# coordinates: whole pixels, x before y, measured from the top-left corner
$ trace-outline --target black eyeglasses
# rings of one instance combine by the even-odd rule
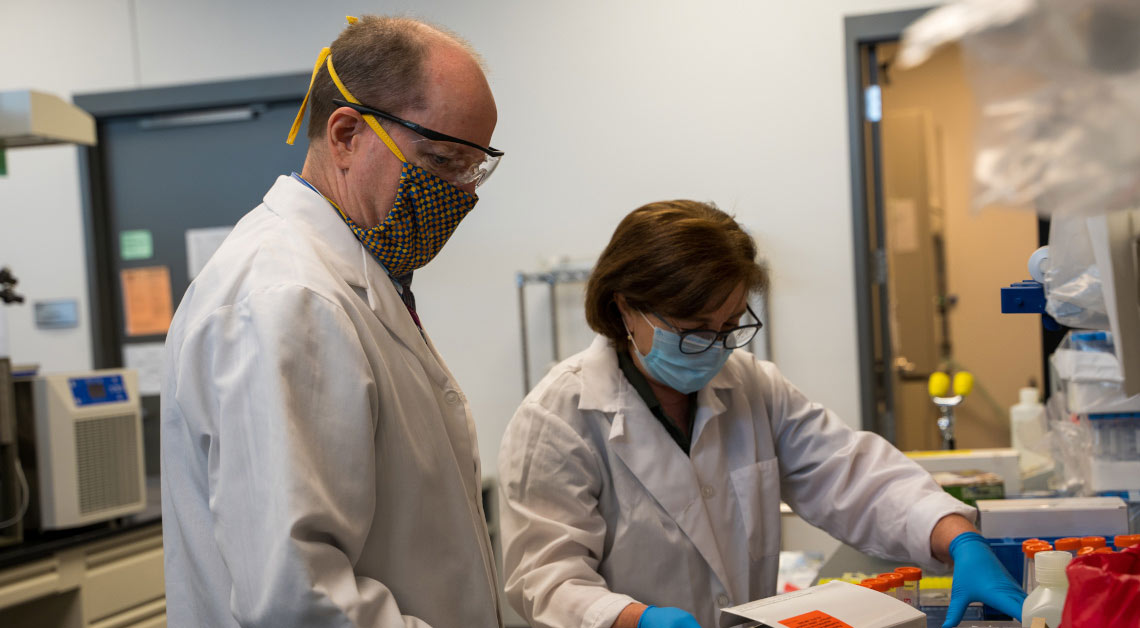
[[[683,354],[697,354],[705,352],[721,341],[726,349],[734,349],[747,345],[764,325],[747,304],[746,310],[757,322],[752,324],[742,325],[729,330],[721,331],[706,329],[698,329],[682,330],[671,325],[680,337],[680,349]],[[661,315],[654,314],[659,319],[669,324]]]
[[[432,140],[456,143],[476,149],[493,158],[502,157],[505,153],[492,147],[484,147],[469,141],[429,129],[418,124],[379,110],[368,107],[362,104],[353,103],[340,99],[333,99],[333,103],[342,107],[348,107],[364,114],[369,114],[401,125],[424,137]]]

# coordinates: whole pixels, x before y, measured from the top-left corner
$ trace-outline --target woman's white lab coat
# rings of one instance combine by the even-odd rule
[[[771,363],[758,361],[749,353],[737,350],[714,380],[699,393],[689,457],[676,445],[620,371],[613,347],[601,336],[587,350],[561,363],[529,394],[509,424],[500,450],[501,516],[507,596],[512,604],[534,627],[607,628],[629,602],[679,607],[692,613],[704,628],[717,627],[719,609],[775,594],[780,544],[780,500],[787,502],[803,518],[847,542],[879,556],[907,560],[931,569],[941,564],[931,557],[929,541],[934,524],[951,512],[973,518],[973,510],[943,492],[926,473],[878,435],[850,430],[836,415],[807,399]]]
[[[494,562],[482,510],[480,470],[473,423],[463,394],[429,340],[417,329],[389,278],[324,199],[297,179],[281,176],[260,205],[242,219],[188,291],[167,335],[167,374],[162,393],[162,488],[168,622],[175,627],[487,627],[500,625]]]

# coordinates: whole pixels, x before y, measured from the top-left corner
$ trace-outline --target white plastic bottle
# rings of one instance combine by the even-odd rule
[[[1048,628],[1059,628],[1068,588],[1068,582],[1065,569],[1073,557],[1067,552],[1061,551],[1038,552],[1035,557],[1035,574],[1038,585],[1025,599],[1022,610],[1022,628],[1029,628],[1035,618],[1040,617],[1045,619]]]
[[[1030,450],[1042,441],[1046,432],[1045,409],[1043,404],[1039,401],[1038,390],[1032,387],[1026,387],[1019,390],[1020,402],[1010,408],[1011,446],[1019,452],[1019,466],[1022,473],[1042,470],[1049,462],[1048,458]]]

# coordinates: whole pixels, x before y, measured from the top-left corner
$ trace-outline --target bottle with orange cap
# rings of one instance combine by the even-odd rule
[[[1102,536],[1087,536],[1081,538],[1082,546],[1086,546],[1096,548],[1106,547],[1106,539]]]
[[[917,567],[911,567],[898,567],[894,571],[903,576],[904,582],[901,592],[900,599],[917,609],[921,606],[920,592],[920,582],[922,578],[922,570]]]
[[[1066,551],[1075,557],[1078,551],[1082,546],[1081,539],[1076,537],[1068,537],[1057,539],[1054,543],[1055,550],[1060,551]]]
[[[1035,564],[1034,559],[1037,553],[1044,551],[1052,551],[1052,547],[1049,543],[1039,539],[1030,539],[1022,543],[1024,557],[1025,557],[1022,588],[1026,591],[1031,591],[1037,586],[1037,582],[1035,574]]]
[[[860,585],[883,593],[888,593],[889,585],[888,581],[882,578],[875,577],[865,579],[860,582]]]
[[[1114,545],[1118,551],[1122,551],[1127,548],[1140,545],[1140,534],[1136,535],[1118,535],[1114,537]]]
[[[890,572],[878,574],[876,577],[884,579],[888,582],[888,593],[898,599],[902,599],[902,589],[905,583],[904,577],[902,575],[892,571]]]

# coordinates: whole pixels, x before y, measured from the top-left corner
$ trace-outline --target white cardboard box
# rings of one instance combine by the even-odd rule
[[[978,502],[980,532],[987,538],[1057,537],[1128,534],[1128,509],[1124,501],[1117,497],[1084,497],[1078,498],[992,500],[982,500]]]
[[[794,592],[760,600],[722,610],[720,624],[724,628],[752,621],[771,628],[828,628],[842,626],[853,628],[926,628],[926,614],[893,597],[864,587],[841,581],[832,581],[825,584]]]
[[[991,449],[971,449],[940,451],[912,451],[903,453],[929,472],[978,470],[992,472],[1002,477],[1005,495],[1009,497],[1020,494],[1022,490],[1018,451],[1011,448],[995,448]]]

